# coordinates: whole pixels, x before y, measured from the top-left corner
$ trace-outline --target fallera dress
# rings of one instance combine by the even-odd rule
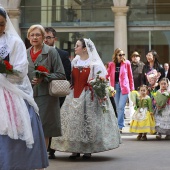
[[[148,96],[142,99],[139,98],[139,95],[136,100],[137,105],[137,109],[134,114],[133,113],[132,120],[130,126],[130,132],[137,133],[147,133],[154,134],[155,132],[155,122],[154,117],[149,113],[152,112],[153,114],[152,106],[152,102],[150,97]]]
[[[156,124],[156,130],[157,132],[162,134],[163,135],[170,135],[170,98],[167,102],[166,106],[164,107],[166,108],[161,109],[161,110],[160,112],[157,108],[154,115]],[[159,91],[161,92],[160,89]]]
[[[92,93],[92,89],[88,87],[88,83],[89,74],[95,75],[99,68],[96,66],[90,66],[88,60],[86,61],[76,62],[82,64],[78,64],[74,65],[72,69],[73,87],[70,94],[66,98],[64,103],[61,109],[61,120],[62,136],[58,137],[52,138],[52,143],[51,148],[60,151],[66,152],[85,153],[92,153],[101,152],[113,149],[119,147],[121,140],[118,126],[114,111],[108,96],[107,101],[107,112],[103,113],[97,98],[96,98],[95,94]]]
[[[12,35],[5,33],[0,36],[0,55],[4,61],[9,61],[13,68],[19,71],[19,76],[11,75],[0,74],[0,170],[31,170],[36,169],[45,168],[49,165],[48,161],[47,154],[42,126],[40,118],[38,114],[38,108],[33,99],[32,94],[32,90],[31,85],[27,76],[28,64],[26,57],[26,51],[25,46],[21,40]],[[8,48],[11,47],[11,50]]]

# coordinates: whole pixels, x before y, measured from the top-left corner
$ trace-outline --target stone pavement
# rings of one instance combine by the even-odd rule
[[[121,135],[122,139],[122,143],[119,148],[109,151],[98,153],[92,154],[91,160],[83,160],[81,157],[76,160],[71,160],[67,157],[69,157],[70,153],[55,152],[56,158],[55,160],[49,160],[50,166],[45,170],[170,170],[170,141],[163,139],[159,141],[155,139],[155,135],[148,135],[148,141],[137,141],[136,138],[137,134],[129,133],[128,129],[129,115],[128,111],[128,107],[126,107],[126,112],[125,112],[127,119],[125,119],[125,123],[126,127],[123,129],[123,133]]]

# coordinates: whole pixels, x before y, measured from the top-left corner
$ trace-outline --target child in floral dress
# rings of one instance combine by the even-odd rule
[[[148,87],[145,85],[141,85],[139,88],[139,92],[137,96],[136,94],[136,101],[132,100],[133,101],[135,106],[135,110],[136,110],[132,117],[132,121],[130,125],[130,132],[137,133],[138,133],[137,140],[147,140],[147,133],[151,133],[151,134],[155,133],[155,123],[153,115],[152,103],[151,98],[147,95],[148,91]]]
[[[165,139],[170,139],[170,92],[168,92],[169,80],[166,78],[162,78],[159,83],[160,87],[156,94],[157,96],[159,92],[160,93],[157,101],[155,101],[156,103],[156,109],[154,117],[155,115],[156,126],[156,130],[158,133],[159,134],[155,137],[158,139],[161,139],[162,137],[162,135],[166,135]]]

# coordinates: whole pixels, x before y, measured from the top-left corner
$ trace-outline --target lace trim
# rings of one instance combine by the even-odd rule
[[[15,139],[20,139],[25,141],[28,148],[32,148],[32,146],[34,142],[32,131],[31,123],[27,107],[24,100],[17,95],[14,94],[10,92],[3,88],[0,88],[0,101],[1,99],[0,106],[1,113],[0,116],[0,135],[8,135],[10,138]]]
[[[6,43],[4,46],[0,47],[0,57],[2,57],[4,59],[9,53],[9,49]]]
[[[170,129],[170,112],[169,111],[170,107],[168,104],[162,112],[161,115],[157,112],[159,111],[157,109],[155,115],[156,126],[157,126],[163,129]]]
[[[90,66],[74,66],[74,68],[90,68]]]

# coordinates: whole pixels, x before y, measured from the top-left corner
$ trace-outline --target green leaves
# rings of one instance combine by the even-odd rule
[[[89,81],[89,83],[92,87],[94,91],[94,92],[98,99],[101,107],[103,111],[103,113],[106,112],[106,106],[107,92],[106,88],[108,87],[108,80],[107,80],[104,78],[99,76],[101,72],[102,71],[98,71],[96,75],[96,78]]]

